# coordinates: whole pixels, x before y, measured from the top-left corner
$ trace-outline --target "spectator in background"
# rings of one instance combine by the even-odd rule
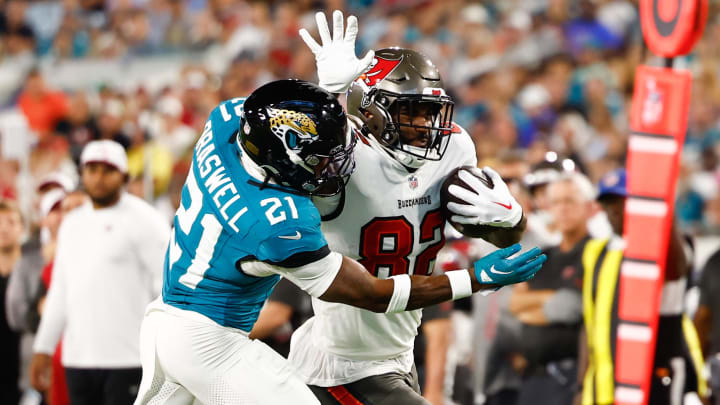
[[[588,54],[595,53],[606,50],[610,51],[619,49],[622,44],[622,38],[619,37],[599,21],[596,17],[596,5],[598,2],[590,0],[582,0],[579,2],[580,8],[580,14],[566,24],[564,28],[567,44],[571,52],[583,61],[594,61],[593,56]]]
[[[518,141],[521,145],[526,146],[530,145],[539,138],[546,136],[549,132],[556,118],[553,109],[549,106],[552,100],[550,92],[542,85],[537,83],[533,83],[522,88],[517,97],[518,104],[526,120],[527,129],[518,134],[522,137]]]
[[[570,405],[573,401],[576,374],[577,346],[582,317],[582,252],[589,238],[587,224],[593,212],[594,189],[589,180],[579,172],[564,173],[548,185],[548,207],[561,238],[560,244],[544,251],[548,258],[542,272],[533,279],[514,288],[510,300],[509,310],[522,324],[519,352],[515,361],[516,365],[523,365],[518,370],[524,377],[518,393],[517,405],[534,404]]]
[[[167,192],[156,201],[156,208],[165,215],[169,223],[172,223],[175,213],[180,206],[182,191],[191,163],[184,160],[182,160],[173,166]]]
[[[98,118],[98,125],[99,139],[112,140],[120,144],[127,149],[131,143],[130,138],[123,128],[124,124],[125,106],[120,98],[109,96],[103,103],[102,109]]]
[[[129,130],[131,145],[128,149],[128,172],[130,179],[127,191],[149,201],[153,201],[158,197],[166,192],[171,178],[174,158],[170,151],[155,139],[149,138],[146,129],[132,122],[128,122],[124,129]]]
[[[191,23],[187,17],[184,2],[178,1],[168,2],[169,13],[167,26],[164,31],[164,44],[170,48],[181,49],[191,44]]]
[[[21,239],[24,229],[21,214],[18,208],[9,202],[0,199],[0,310],[0,356],[4,365],[0,369],[0,404],[16,405],[20,398],[19,380],[20,360],[20,335],[10,327],[7,314],[6,301],[7,288],[11,274],[21,256]]]
[[[38,237],[34,237],[23,247],[23,251],[9,279],[5,303],[8,325],[17,332],[34,332],[37,327],[37,314],[33,318],[31,304],[34,297],[38,295],[38,291],[40,287],[40,275],[46,259],[46,254]],[[48,196],[54,199],[57,195],[64,196],[64,191],[59,188],[55,188],[43,194],[41,201],[40,216],[43,225],[47,224],[44,218],[46,214],[42,208]]]
[[[66,193],[71,193],[77,186],[77,176],[72,176],[62,171],[55,171],[57,172],[52,172],[42,177],[38,182],[36,188],[36,192],[41,198],[45,193],[57,188],[61,189]]]
[[[59,205],[55,204],[50,208],[50,212],[44,221],[52,238],[44,246],[43,250],[47,260],[42,270],[40,291],[33,303],[39,317],[42,316],[46,295],[51,283],[55,252],[57,245],[57,236],[62,217],[85,202],[87,198],[84,192],[76,191],[64,196]],[[69,405],[69,397],[64,368],[61,360],[63,343],[59,342],[52,357],[52,368],[49,390],[45,393],[48,405]],[[46,208],[54,202],[49,194],[47,198],[43,198]],[[35,325],[35,331],[37,328],[38,318]]]
[[[210,112],[220,101],[217,94],[213,89],[214,85],[212,76],[201,66],[189,66],[183,69],[181,92],[180,96],[183,106],[182,123],[191,127],[198,133],[202,133],[206,118]],[[312,63],[307,64],[312,68]]]
[[[59,120],[56,124],[54,130],[56,134],[64,137],[69,145],[70,154],[72,159],[75,164],[79,164],[80,160],[80,154],[87,143],[98,138],[99,134],[95,118],[92,116],[86,93],[79,91],[73,94],[70,98],[67,115]]]
[[[174,159],[178,159],[186,154],[191,146],[197,139],[199,135],[190,127],[184,124],[181,120],[181,116],[183,112],[183,105],[177,97],[171,95],[167,95],[160,99],[157,104],[158,116],[158,121],[154,130],[154,137],[158,143],[170,151]]]
[[[699,286],[700,290],[700,303],[695,315],[694,321],[698,334],[703,356],[710,368],[710,386],[712,393],[712,405],[720,405],[720,249],[708,259],[702,270]]]
[[[4,106],[16,96],[17,89],[19,90],[26,75],[31,72],[36,61],[36,57],[34,53],[34,47],[35,43],[32,29],[21,21],[16,25],[7,25],[4,27],[0,27],[0,54],[3,58],[0,62],[0,106]],[[16,1],[10,4],[21,3]],[[8,5],[8,9],[14,8]],[[12,14],[8,12],[4,16]]]
[[[141,376],[138,335],[145,307],[160,291],[162,265],[169,234],[169,227],[163,217],[145,202],[123,191],[127,178],[127,157],[121,145],[106,140],[88,143],[81,156],[82,181],[90,200],[65,217],[58,235],[58,246],[53,267],[53,279],[48,294],[35,343],[35,353],[31,367],[31,384],[41,392],[48,389],[52,355],[60,336],[64,334],[62,362],[65,367],[71,404],[132,404]]]
[[[532,208],[527,215],[528,221],[528,231],[535,235],[535,239],[540,243],[539,246],[552,246],[556,245],[560,242],[561,236],[555,229],[552,216],[549,210],[549,196],[547,190],[550,183],[554,181],[560,176],[564,169],[561,163],[557,161],[557,155],[552,155],[553,159],[547,159],[533,166],[531,171],[523,178],[524,184],[529,191],[532,201]]]
[[[37,207],[39,226],[38,232],[32,230],[28,239],[22,246],[22,255],[11,275],[6,299],[8,322],[13,329],[19,332],[29,333],[31,337],[29,343],[30,353],[32,345],[32,336],[36,331],[39,320],[36,309],[32,307],[32,301],[40,294],[41,284],[40,279],[44,265],[52,260],[54,255],[54,244],[59,222],[52,209],[61,203],[67,193],[73,190],[76,185],[75,179],[61,172],[53,172],[43,177],[36,187],[39,203]]]
[[[16,265],[8,282],[5,300],[7,318],[9,326],[15,331],[21,334],[20,355],[20,366],[21,374],[20,383],[21,389],[25,391],[30,388],[28,371],[32,351],[32,347],[39,320],[39,315],[37,305],[37,299],[43,291],[40,278],[45,264],[51,261],[54,254],[54,244],[59,224],[59,207],[65,195],[65,190],[61,187],[55,186],[42,194],[39,207],[41,231],[39,237],[36,232],[31,239],[23,245],[21,258]],[[47,188],[51,184],[40,184]]]
[[[28,74],[23,91],[19,96],[18,103],[22,111],[26,117],[31,129],[35,131],[41,146],[55,147],[59,147],[53,136],[53,131],[57,122],[64,117],[67,112],[67,99],[64,93],[56,91],[50,90],[46,84],[41,72],[38,70],[33,70]]]

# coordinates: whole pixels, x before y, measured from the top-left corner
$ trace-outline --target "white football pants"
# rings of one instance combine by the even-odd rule
[[[172,307],[158,299],[149,305],[142,323],[140,349],[143,372],[142,379],[135,405],[189,405],[193,404],[218,405],[305,404],[320,405],[318,401],[307,386],[294,374],[294,370],[286,360],[261,341],[248,339],[246,332],[221,326],[201,314]]]

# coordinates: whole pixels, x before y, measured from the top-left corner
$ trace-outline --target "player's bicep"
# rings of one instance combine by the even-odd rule
[[[238,267],[246,274],[258,277],[265,277],[276,274],[284,277],[310,295],[318,298],[327,290],[339,271],[342,260],[342,255],[330,251],[329,247],[325,246],[318,251],[306,252],[294,255],[279,263],[257,260],[247,260],[240,262]]]
[[[261,260],[269,263],[278,264],[284,267],[299,267],[320,259],[330,253],[327,243],[320,228],[319,216],[316,223],[307,224],[303,226],[288,225],[276,230],[259,245],[257,251],[257,257]]]
[[[283,268],[279,269],[279,273],[293,283],[313,297],[320,297],[327,292],[333,282],[336,278],[341,266],[343,256],[335,252],[330,252],[328,255],[321,259],[303,266],[294,268]]]

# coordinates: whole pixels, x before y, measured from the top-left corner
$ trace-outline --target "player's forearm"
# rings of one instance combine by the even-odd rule
[[[421,276],[411,276],[411,284],[412,288],[406,309],[411,310],[425,307],[447,301],[453,299],[453,293],[450,281],[448,277],[444,275],[435,277]],[[469,271],[472,282],[472,293],[482,290],[491,290],[498,289],[499,285],[480,284],[476,280],[473,273]]]
[[[539,248],[534,248],[510,259],[507,257],[519,253],[521,246],[518,244],[492,252],[474,263],[474,270],[459,270],[446,272],[444,276],[437,277],[399,276],[395,281],[398,286],[393,288],[403,294],[404,300],[391,300],[387,312],[394,312],[401,310],[414,309],[438,303],[450,299],[457,299],[469,296],[480,290],[495,290],[502,286],[526,281],[532,278],[546,260],[546,256],[542,254]]]
[[[435,277],[423,276],[410,276],[410,293],[404,310],[413,310],[444,302],[453,299],[453,294],[451,285],[447,276],[439,276]],[[360,307],[375,312],[382,313],[387,312],[394,294],[396,280],[392,279],[381,280],[373,277],[368,274],[372,279],[372,286],[364,298],[357,299],[355,294],[351,297],[345,297],[350,301],[343,301],[344,303]],[[477,283],[473,283],[473,293],[481,289],[493,289],[498,286],[481,286]]]
[[[347,257],[343,257],[341,268],[329,288],[319,298],[326,301],[343,303],[380,313],[387,312],[389,308],[393,312],[397,312],[396,305],[391,308],[392,303],[398,304],[398,299],[393,301],[394,295],[398,294],[395,283],[401,281],[394,278],[382,280],[372,276],[358,262]],[[439,303],[453,299],[453,291],[449,277],[445,275],[436,277],[420,276],[409,276],[409,286],[405,286],[409,292],[405,305],[400,305],[399,311],[416,309]],[[472,292],[476,292],[482,289],[495,289],[499,286],[492,284],[482,285],[476,281],[473,273],[469,272]],[[399,299],[400,304],[405,300]]]
[[[406,309],[412,310],[444,302],[452,298],[452,291],[449,280],[446,276],[433,277],[423,276],[411,276],[411,290]]]

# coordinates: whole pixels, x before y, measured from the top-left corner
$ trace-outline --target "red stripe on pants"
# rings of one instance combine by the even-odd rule
[[[328,387],[327,389],[330,394],[339,402],[343,405],[364,405],[356,398],[343,386],[336,386],[334,387]]]

